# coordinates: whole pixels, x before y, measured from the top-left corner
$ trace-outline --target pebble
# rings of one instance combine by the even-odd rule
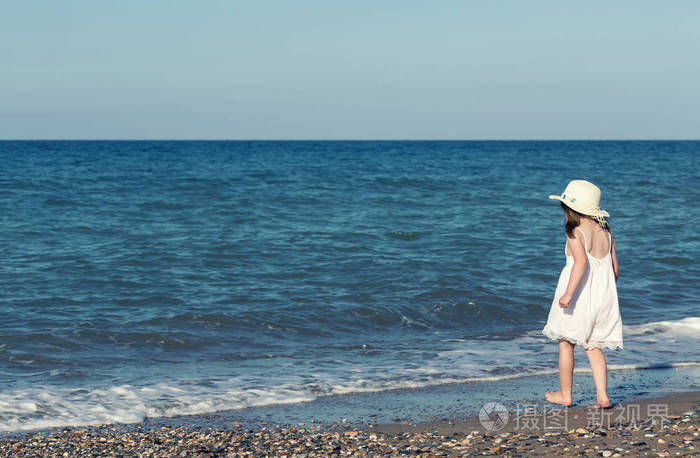
[[[700,414],[693,413],[685,420],[677,418],[664,425],[652,425],[643,429],[617,424],[604,430],[580,428],[567,432],[512,432],[494,433],[475,431],[435,432],[404,432],[389,434],[376,429],[351,427],[345,422],[321,426],[278,426],[266,424],[255,428],[247,428],[239,423],[232,425],[232,429],[202,429],[164,426],[158,429],[115,427],[110,426],[68,429],[27,434],[13,438],[0,439],[0,456],[146,456],[151,457],[228,456],[255,457],[260,456],[315,457],[336,456],[467,456],[496,454],[510,456],[549,455],[614,457],[647,455],[670,456],[698,456],[693,443],[697,437],[700,424]],[[614,450],[605,448],[605,441],[612,437],[624,438]],[[658,437],[653,450],[647,443],[648,438],[661,435],[667,439]],[[679,438],[675,442],[668,438]]]

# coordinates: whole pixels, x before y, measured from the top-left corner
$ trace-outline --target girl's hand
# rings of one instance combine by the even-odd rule
[[[559,300],[560,307],[564,308],[568,308],[572,299],[572,294],[568,293],[564,293]]]

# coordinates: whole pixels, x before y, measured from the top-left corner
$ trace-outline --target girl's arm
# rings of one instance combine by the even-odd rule
[[[579,231],[574,231],[574,239],[569,239],[569,244],[574,260],[574,264],[572,268],[567,288],[565,292],[559,300],[560,306],[564,308],[568,307],[579,284],[585,272],[587,261],[584,245]]]
[[[615,249],[615,244],[616,244],[614,239],[612,239],[612,253],[611,255],[612,259],[612,263],[615,276],[615,277],[616,282],[619,276],[619,271],[618,262]]]

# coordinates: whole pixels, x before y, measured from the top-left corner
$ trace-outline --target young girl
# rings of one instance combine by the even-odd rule
[[[574,345],[584,347],[590,363],[597,393],[596,408],[612,408],[607,391],[607,370],[602,348],[623,348],[622,323],[619,311],[616,283],[618,275],[618,265],[613,238],[605,217],[610,215],[599,207],[601,193],[599,188],[588,181],[574,180],[569,183],[561,195],[550,195],[549,198],[559,200],[565,213],[567,242],[565,247],[566,263],[560,275],[548,319],[542,333],[551,339],[559,341],[559,363],[560,391],[545,393],[545,399],[552,403],[568,406],[572,405],[572,391],[574,360]]]

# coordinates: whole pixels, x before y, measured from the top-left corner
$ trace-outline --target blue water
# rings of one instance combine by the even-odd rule
[[[700,364],[699,257],[700,142],[354,142],[14,141],[0,143],[0,431],[62,425],[137,421],[150,417],[209,412],[282,402],[300,402],[328,395],[475,380],[521,377],[556,370],[556,344],[541,335],[564,259],[563,211],[546,196],[560,193],[571,178],[595,182],[603,191],[601,206],[609,212],[620,264],[619,294],[626,349],[607,353],[610,368]]]

